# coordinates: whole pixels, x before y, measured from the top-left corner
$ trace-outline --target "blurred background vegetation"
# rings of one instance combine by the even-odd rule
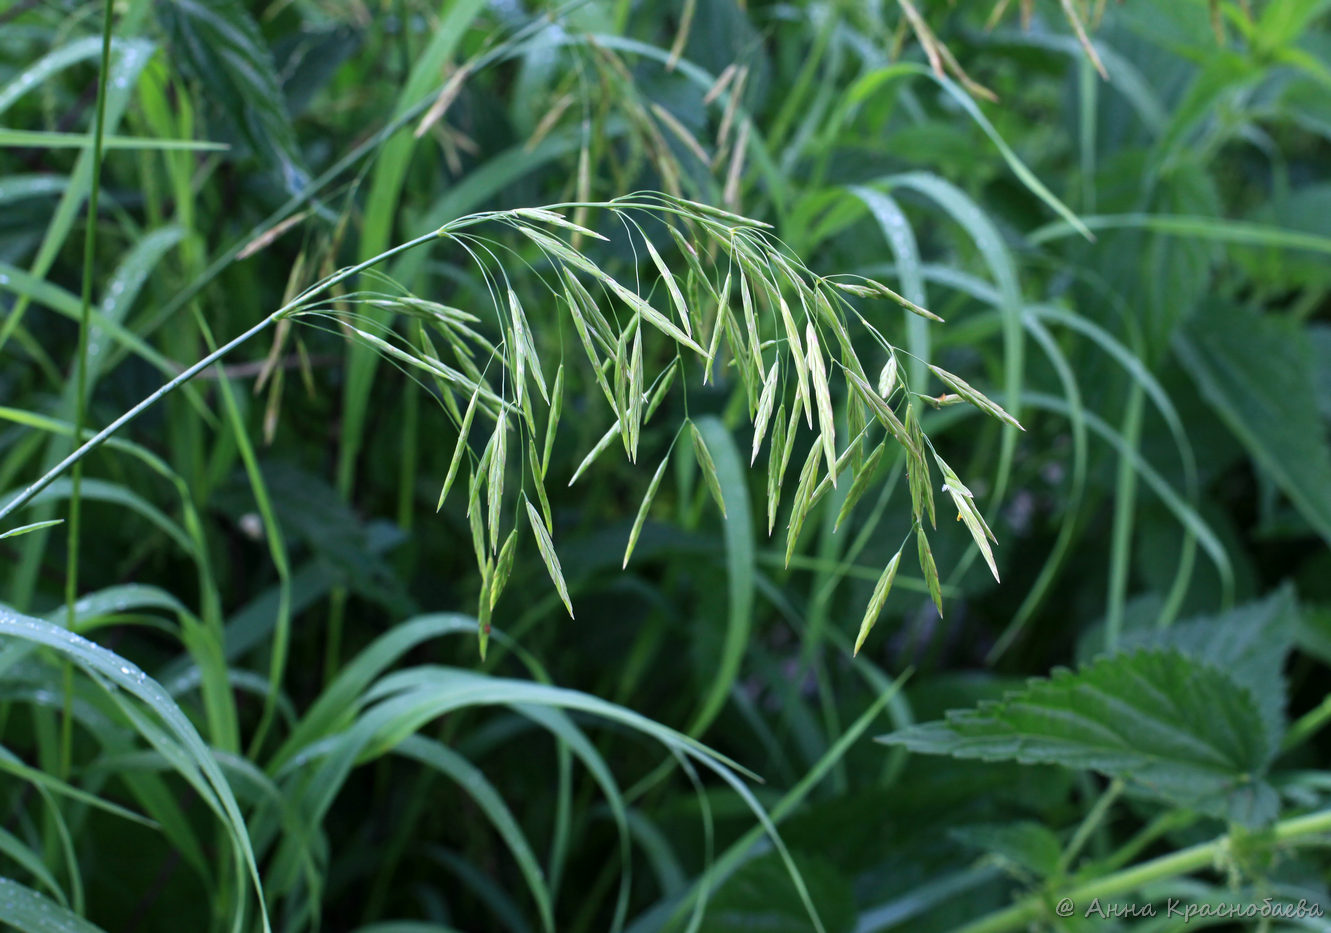
[[[570,620],[532,537],[518,543],[482,661],[475,617],[489,611],[462,486],[490,431],[464,439],[463,479],[435,513],[468,400],[392,367],[342,332],[279,324],[156,405],[0,528],[77,518],[0,541],[0,924],[30,930],[723,930],[1178,929],[1178,919],[1057,917],[1059,896],[1216,905],[1331,903],[1326,852],[1331,720],[1331,22],[1320,0],[1022,0],[1018,3],[589,0],[559,5],[473,0],[118,0],[103,60],[104,5],[63,0],[10,0],[0,20],[0,502],[67,455],[78,424],[97,429],[318,279],[468,214],[659,191],[758,219],[812,270],[874,278],[946,320],[936,325],[884,301],[857,307],[897,347],[910,409],[988,518],[1001,585],[936,486],[941,617],[912,544],[873,630],[851,657],[865,607],[914,520],[901,450],[870,461],[858,504],[839,519],[851,481],[821,496],[788,554],[789,489],[770,537],[764,472],[747,468],[754,400],[733,366],[682,361],[632,464],[612,444],[571,487],[568,480],[613,422],[567,316],[535,276],[541,250],[515,233],[493,232],[547,376],[566,380],[541,504],[578,618]],[[479,332],[499,335],[508,307],[458,250],[433,246],[392,257],[374,282],[477,315]],[[650,256],[572,233],[573,243],[626,283],[657,274]],[[1024,432],[952,400],[925,361],[957,374],[1019,418]],[[652,479],[686,417],[701,438]],[[1226,928],[1328,929],[1309,913]],[[660,237],[664,263],[684,278],[691,248]],[[623,553],[650,482],[654,494],[627,570]],[[671,366],[676,347],[644,341],[650,371]],[[789,484],[819,434],[800,429]],[[98,169],[90,142],[100,106],[107,149]],[[571,207],[566,216],[611,235],[598,212]],[[379,309],[376,325],[409,334],[407,318]],[[853,407],[836,384],[841,431]]]

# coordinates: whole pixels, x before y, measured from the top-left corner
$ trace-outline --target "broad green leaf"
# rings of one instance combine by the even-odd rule
[[[1105,657],[1075,672],[1065,669],[971,710],[952,710],[945,720],[906,728],[881,739],[919,753],[1086,768],[1129,780],[1139,790],[1172,803],[1250,825],[1265,823],[1278,813],[1279,798],[1263,777],[1277,745],[1266,727],[1252,694],[1224,672],[1193,660],[1174,650],[1144,650]]]
[[[798,892],[791,884],[787,869],[774,852],[744,862],[711,896],[699,933],[730,933],[741,930],[761,930],[767,933],[806,933],[812,929],[808,910]],[[796,852],[794,861],[807,887],[808,896],[816,908],[823,928],[828,933],[851,933],[855,928],[854,894],[850,879],[824,858]]]
[[[962,826],[951,830],[949,835],[968,846],[1001,858],[1023,869],[1033,872],[1039,877],[1049,877],[1057,871],[1063,848],[1058,837],[1048,827],[1030,820],[1011,823]]]
[[[1204,398],[1244,445],[1257,464],[1268,473],[1323,540],[1331,544],[1331,449],[1316,405],[1318,364],[1300,327],[1290,320],[1219,303],[1202,308],[1188,323],[1174,343],[1175,352],[1197,384]]]

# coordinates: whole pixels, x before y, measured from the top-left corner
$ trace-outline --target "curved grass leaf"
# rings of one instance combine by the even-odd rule
[[[715,456],[714,465],[718,492],[729,504],[729,512],[723,511],[722,529],[725,543],[727,595],[727,620],[719,656],[710,656],[704,678],[709,685],[686,731],[689,735],[700,736],[719,715],[737,680],[750,639],[756,586],[755,545],[753,535],[751,505],[746,473],[732,434],[717,417],[707,416],[699,419],[697,430]]]
[[[0,877],[0,919],[27,933],[102,933],[102,929],[30,888],[8,878]]]
[[[234,795],[209,748],[200,737],[192,724],[163,687],[126,659],[79,636],[44,621],[19,614],[0,605],[0,637],[11,637],[49,647],[90,674],[100,677],[144,703],[167,726],[164,731],[131,705],[118,699],[114,690],[110,694],[140,733],[171,761],[176,770],[191,784],[226,827],[238,868],[248,873],[258,895],[263,929],[270,930],[267,912],[263,907],[263,888],[246,824]],[[238,887],[234,929],[239,930],[243,914],[243,889]]]
[[[468,793],[494,827],[512,854],[537,904],[544,930],[552,930],[554,925],[551,895],[538,862],[520,826],[501,796],[482,771],[461,755],[441,743],[417,735],[408,737],[396,748],[396,752],[435,769],[450,778]]]

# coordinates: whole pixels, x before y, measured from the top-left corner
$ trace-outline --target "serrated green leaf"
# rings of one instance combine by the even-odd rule
[[[240,0],[177,0],[152,5],[172,47],[171,62],[199,83],[206,92],[205,99],[220,115],[229,129],[265,163],[280,170],[285,187],[293,193],[304,187],[307,179],[272,58],[257,24]]]
[[[1251,457],[1276,483],[1323,540],[1331,544],[1331,448],[1316,406],[1318,367],[1325,368],[1328,362],[1315,359],[1302,329],[1287,319],[1222,304],[1204,308],[1194,316],[1174,344],[1175,352],[1197,384],[1202,395],[1248,451]]]
[[[557,555],[555,552],[551,536],[540,515],[530,501],[523,497],[529,519],[538,548],[550,576],[563,603],[571,618],[574,616],[570,598]]]
[[[1284,732],[1287,686],[1284,669],[1300,623],[1300,610],[1292,586],[1285,585],[1266,598],[1216,615],[1198,616],[1177,622],[1165,629],[1155,627],[1131,629],[1125,632],[1120,643],[1122,650],[1174,648],[1199,663],[1220,669],[1252,693],[1268,733],[1278,738]]]
[[[968,846],[1003,859],[1040,877],[1049,877],[1058,870],[1063,848],[1058,837],[1046,826],[1029,820],[1004,824],[973,825],[951,829],[949,835]]]
[[[1276,749],[1250,692],[1221,671],[1188,658],[1175,650],[1144,650],[1105,657],[1075,672],[1061,669],[996,702],[983,703],[975,709],[950,712],[945,721],[914,726],[881,739],[926,754],[1050,764],[1089,769],[1130,780],[1137,788],[1178,805],[1249,825],[1265,823],[1278,813],[1279,798],[1263,777]]]

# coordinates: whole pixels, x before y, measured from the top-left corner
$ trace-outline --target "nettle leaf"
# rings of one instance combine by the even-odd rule
[[[1003,824],[984,824],[958,827],[951,830],[948,835],[965,845],[997,856],[1014,865],[1034,873],[1040,877],[1048,877],[1056,873],[1062,851],[1062,845],[1058,837],[1044,825],[1029,820]]]
[[[1174,351],[1197,384],[1202,395],[1248,451],[1256,463],[1267,472],[1318,534],[1331,543],[1331,450],[1317,406],[1317,365],[1304,329],[1290,320],[1222,304],[1207,308],[1193,317],[1174,344]]]
[[[304,187],[306,176],[270,52],[255,21],[239,0],[174,0],[155,5],[160,24],[170,39],[173,64],[202,85],[206,97],[232,131],[263,163],[280,170],[285,187],[293,193]]]
[[[712,896],[699,929],[703,933],[719,933],[737,930],[762,930],[771,933],[806,933],[811,930],[809,913],[790,881],[787,869],[775,853],[767,853],[746,862],[731,875]],[[855,928],[854,891],[848,879],[825,859],[795,851],[793,856],[819,914],[823,929],[829,933],[849,933]]]
[[[1267,732],[1278,739],[1284,732],[1287,684],[1283,674],[1285,661],[1299,627],[1299,610],[1292,587],[1287,585],[1264,600],[1248,604],[1218,615],[1192,618],[1162,630],[1154,628],[1125,632],[1122,643],[1123,650],[1143,648],[1174,648],[1201,664],[1221,669],[1253,696]]]
[[[1180,806],[1249,825],[1270,821],[1278,812],[1278,797],[1263,776],[1278,747],[1278,737],[1268,729],[1252,692],[1226,673],[1172,650],[1139,650],[1103,658],[1076,671],[1057,669],[1050,678],[1031,680],[1026,688],[968,710],[951,710],[944,721],[917,725],[879,739],[924,754],[1050,764],[1093,770],[1129,780],[1136,789]]]

